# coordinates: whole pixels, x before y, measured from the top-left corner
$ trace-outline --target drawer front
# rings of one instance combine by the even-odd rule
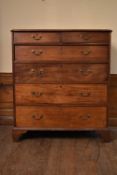
[[[30,108],[25,106],[26,107],[17,106],[16,109],[16,126],[19,127],[41,128],[46,128],[61,129],[63,128],[70,129],[97,128],[105,128],[107,124],[106,122],[107,120],[106,118],[107,116],[105,107],[81,107],[37,107],[31,106]]]
[[[14,35],[14,43],[39,43],[37,44],[41,43],[39,44],[48,43],[59,43],[60,41],[60,34],[56,32],[15,32]]]
[[[110,38],[110,34],[109,33],[97,32],[63,32],[62,35],[62,41],[65,43],[109,43]]]
[[[15,32],[14,35],[14,43],[44,43],[42,44],[51,43],[57,43],[61,42],[66,43],[98,43],[109,43],[110,39],[110,35],[109,33],[97,32]]]
[[[107,81],[108,76],[107,69],[108,65],[104,64],[15,64],[15,77],[16,83],[66,83],[103,83]]]
[[[109,51],[107,46],[16,46],[15,49],[15,60],[19,62],[30,62],[49,61],[76,61],[84,63],[91,62],[97,63],[108,62],[108,55]]]
[[[61,85],[55,84],[24,84],[26,85],[21,84],[17,84],[16,87],[15,93],[16,97],[16,104],[28,105],[37,104],[70,104],[75,105],[73,104],[82,105],[105,105],[107,101],[107,86],[98,84],[94,85],[73,84],[65,84]]]

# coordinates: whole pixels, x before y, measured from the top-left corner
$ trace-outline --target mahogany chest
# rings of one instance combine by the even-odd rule
[[[18,140],[22,134],[29,130],[90,130],[99,131],[107,140],[108,122],[108,88],[109,78],[110,56],[111,30],[12,30],[13,65],[14,89],[14,118],[13,139]]]

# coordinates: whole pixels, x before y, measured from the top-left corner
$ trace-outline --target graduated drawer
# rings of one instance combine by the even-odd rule
[[[62,41],[65,43],[109,43],[110,37],[110,33],[98,32],[63,32],[62,35]]]
[[[106,85],[96,84],[92,85],[86,84],[18,84],[14,86],[16,87],[15,88],[16,104],[28,105],[47,104],[70,104],[75,105],[73,104],[84,105],[93,105],[91,104],[98,105],[105,105],[107,101],[107,87]]]
[[[106,82],[108,77],[108,65],[106,64],[15,64],[15,77],[16,83],[66,83],[64,82],[69,83],[102,83]]]
[[[59,43],[60,41],[60,33],[56,32],[15,32],[14,35],[14,43],[28,43],[26,44],[31,43],[39,43],[37,44],[41,43],[39,44],[48,43]]]
[[[58,129],[73,129],[100,128],[105,128],[107,124],[107,111],[105,107],[52,107],[54,106],[48,107],[40,107],[30,106],[30,108],[25,106],[26,107],[17,106],[16,109],[16,126],[19,127],[41,128],[44,129],[44,128],[51,129],[49,128]]]
[[[97,63],[108,62],[108,58],[109,50],[107,46],[15,46],[15,60],[18,62],[30,62],[49,61],[76,61],[84,63],[87,62],[92,62]]]

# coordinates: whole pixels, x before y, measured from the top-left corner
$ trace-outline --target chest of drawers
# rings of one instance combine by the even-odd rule
[[[12,37],[13,59],[14,94],[14,120],[13,139],[18,140],[22,134],[29,130],[88,130],[100,131],[101,134],[107,136],[108,124],[108,88],[109,78],[110,56],[110,50],[111,30],[12,30]]]

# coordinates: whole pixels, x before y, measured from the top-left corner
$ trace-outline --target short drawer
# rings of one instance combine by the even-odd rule
[[[62,35],[62,41],[65,43],[109,43],[110,37],[110,33],[98,32],[63,32]]]
[[[94,85],[90,84],[92,85],[86,84],[88,85],[80,84],[18,84],[15,86],[16,104],[28,105],[37,104],[70,104],[75,105],[73,104],[82,105],[93,105],[91,104],[98,105],[105,105],[107,102],[107,86],[105,85],[98,84]]]
[[[102,83],[107,82],[108,76],[108,65],[106,64],[61,64],[36,64],[32,63],[34,64],[15,64],[15,77],[16,83]]]
[[[106,46],[15,46],[15,58],[16,62],[33,62],[52,61],[75,61],[83,63],[94,63],[92,62],[97,63],[108,62],[109,57],[108,56],[109,52],[109,48]]]
[[[22,107],[21,106],[17,106],[16,109],[16,126],[19,127],[41,128],[44,129],[44,128],[51,129],[49,128],[58,129],[77,129],[96,128],[105,128],[107,124],[107,111],[105,107],[60,107],[52,107],[54,106],[48,107],[39,107],[31,106],[30,108],[26,106]]]
[[[14,43],[28,43],[26,44],[31,43],[39,43],[37,44],[41,43],[39,44],[54,43],[59,43],[60,41],[60,34],[57,32],[15,32],[14,35]]]

